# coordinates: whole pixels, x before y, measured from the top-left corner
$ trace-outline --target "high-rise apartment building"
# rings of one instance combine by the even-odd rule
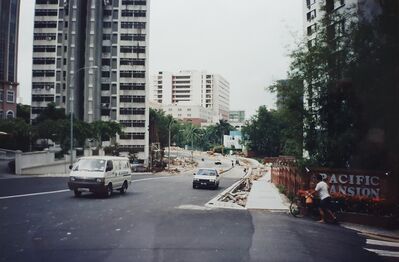
[[[0,0],[0,119],[9,118],[14,118],[16,115],[16,108],[17,86],[18,86],[17,79],[17,69],[18,47],[18,38],[19,18],[20,0]]]
[[[230,87],[228,82],[221,76],[217,74],[211,74],[200,71],[181,71],[176,73],[164,72],[160,72],[152,77],[151,88],[151,99],[164,105],[186,105],[201,106],[208,109],[212,109],[217,119],[223,119],[228,120],[229,112]]]
[[[124,128],[124,135],[116,138],[121,152],[129,151],[137,153],[139,158],[144,160],[148,159],[148,98],[147,77],[149,0],[89,0],[85,1],[77,0],[36,0],[34,28],[32,88],[32,118],[36,118],[49,102],[54,102],[58,107],[65,108],[67,113],[73,111],[77,117],[87,122],[92,122],[98,120],[120,122]]]
[[[303,8],[304,34],[308,42],[308,47],[311,47],[315,45],[317,30],[322,25],[321,20],[326,13],[331,14],[336,14],[345,15],[351,13],[349,20],[348,17],[335,21],[336,22],[328,27],[336,34],[342,33],[350,20],[350,19],[356,19],[360,18],[367,19],[371,18],[380,11],[380,8],[377,0],[303,0]]]

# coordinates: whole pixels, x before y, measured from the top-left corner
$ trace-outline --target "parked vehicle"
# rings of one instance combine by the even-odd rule
[[[128,158],[125,157],[97,156],[91,157],[82,157],[71,167],[70,178],[68,184],[69,189],[74,191],[75,196],[77,197],[81,196],[82,192],[86,192],[103,193],[107,198],[111,196],[114,190],[119,190],[121,194],[124,194],[132,180],[131,175],[131,169]]]
[[[219,187],[220,177],[217,170],[213,168],[200,168],[195,174],[194,172],[193,183],[193,187],[194,189],[198,187],[213,187],[211,188],[216,189]]]
[[[214,162],[215,164],[216,165],[221,165],[222,164],[220,159],[218,159]]]
[[[136,162],[131,164],[131,168],[132,172],[145,172],[146,170],[146,168],[144,164],[142,163],[138,163]]]

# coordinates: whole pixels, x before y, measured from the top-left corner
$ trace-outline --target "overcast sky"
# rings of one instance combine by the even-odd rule
[[[247,116],[252,115],[261,104],[274,108],[274,96],[263,90],[274,81],[286,77],[289,61],[287,54],[294,47],[294,43],[302,37],[302,1],[294,0],[178,0],[151,0],[150,13],[150,35],[149,62],[150,74],[157,71],[204,70],[222,75],[230,84],[230,110],[246,110]],[[21,103],[30,104],[31,77],[34,0],[21,0],[19,51],[19,78]]]

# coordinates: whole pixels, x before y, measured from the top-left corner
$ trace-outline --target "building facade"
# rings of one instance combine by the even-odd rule
[[[0,0],[0,119],[8,119],[16,117],[17,87],[18,86],[17,79],[18,42],[19,14],[20,4],[20,0]]]
[[[243,129],[242,128],[245,124],[245,111],[243,110],[238,110],[234,111],[230,111],[229,114],[229,118],[228,122],[236,129],[239,130]]]
[[[242,140],[242,135],[241,131],[230,131],[229,135],[224,135],[223,138],[223,145],[225,148],[234,149],[243,149]]]
[[[165,106],[182,104],[185,106],[189,105],[194,106],[200,106],[207,109],[211,109],[214,113],[213,121],[217,121],[220,119],[228,120],[230,93],[230,88],[229,84],[222,76],[215,74],[211,74],[200,71],[182,71],[174,73],[160,71],[156,75],[152,76],[151,83],[151,99]]]
[[[345,29],[346,26],[351,19],[371,19],[378,13],[381,11],[377,0],[303,0],[303,31],[308,43],[308,48],[315,45],[318,27],[322,26],[321,20],[327,12],[329,14],[337,14],[342,15],[351,13],[350,19],[345,18],[337,21],[331,27],[336,34],[342,33]]]
[[[178,104],[174,105],[165,105],[161,107],[165,111],[166,115],[172,115],[176,119],[180,119],[186,122],[189,122],[195,125],[200,126],[204,123],[213,123],[215,118],[213,110],[209,108],[205,108],[201,106],[197,105]]]
[[[57,107],[65,108],[67,113],[72,112],[79,118],[87,122],[92,122],[98,120],[120,122],[124,128],[124,135],[116,138],[121,152],[136,152],[139,158],[146,161],[148,157],[148,90],[147,86],[148,56],[149,0],[106,0],[102,1],[94,0],[81,1],[77,0],[36,0],[35,11],[33,53],[32,92],[32,119],[36,118],[49,102],[54,102]]]
[[[229,122],[244,122],[245,120],[245,111],[243,110],[237,110],[235,111],[229,111]]]

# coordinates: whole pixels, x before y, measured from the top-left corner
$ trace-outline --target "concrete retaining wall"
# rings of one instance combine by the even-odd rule
[[[17,151],[15,157],[15,175],[35,175],[58,174],[64,174],[69,172],[70,156],[66,154],[64,160],[55,160],[55,152],[46,151],[32,152],[22,153],[21,151]],[[77,159],[75,150],[73,153],[73,160]]]
[[[4,149],[0,149],[0,160],[11,160],[15,159],[15,155],[17,151],[10,150]]]
[[[54,161],[53,163],[39,166],[29,167],[28,167],[21,169],[21,175],[37,175],[58,174],[65,174],[69,173],[69,169],[70,161],[66,160],[61,160],[59,161]]]

